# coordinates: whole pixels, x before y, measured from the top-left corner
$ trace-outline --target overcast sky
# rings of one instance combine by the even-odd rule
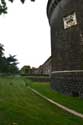
[[[26,0],[25,4],[23,6],[20,1],[21,0],[15,0],[15,1],[12,5],[9,1],[7,4],[8,8],[8,14],[6,15],[1,15],[0,18],[0,44],[1,42],[4,46],[5,50],[5,55],[7,56],[10,54],[15,55],[19,62],[19,68],[20,68],[24,65],[29,65],[32,67],[37,67],[45,62],[47,58],[51,55],[51,50],[50,33],[50,29],[46,13],[46,10],[47,0],[36,0],[36,2],[30,2],[30,0]]]

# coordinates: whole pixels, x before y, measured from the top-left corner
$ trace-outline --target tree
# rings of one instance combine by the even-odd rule
[[[8,73],[8,65],[6,57],[1,57],[0,60],[0,73]]]
[[[0,0],[0,16],[2,14],[6,14],[7,12],[7,7],[6,0]],[[23,3],[26,1],[24,0],[19,0]],[[14,2],[14,0],[9,0],[10,2]],[[31,0],[33,2],[36,0]]]
[[[17,59],[15,57],[17,56],[15,55],[12,56],[11,53],[8,58],[7,56],[7,60],[9,64],[15,64],[16,66],[17,62]]]
[[[26,1],[24,0],[19,0],[23,3]],[[12,2],[15,0],[8,0]],[[33,2],[36,0],[31,0]]]
[[[4,52],[3,54],[4,49],[2,44],[0,44],[0,73],[2,70],[3,58]]]
[[[3,44],[0,43],[0,56],[1,58],[4,54],[4,53],[3,50],[4,52],[4,48]]]
[[[18,69],[17,65],[18,63],[16,57],[16,55],[11,56],[13,55],[9,55],[9,57],[7,57],[7,61],[8,69],[8,73],[14,73],[12,74],[18,73]]]
[[[17,66],[18,62],[17,63],[16,55],[11,56],[13,55],[9,55],[9,57],[5,57],[4,54],[4,47],[0,42],[0,73],[7,73],[5,74],[10,73],[15,74],[19,72],[17,71],[19,71]]]
[[[2,13],[6,14],[7,12],[7,8],[5,0],[1,0],[0,7],[0,16]]]

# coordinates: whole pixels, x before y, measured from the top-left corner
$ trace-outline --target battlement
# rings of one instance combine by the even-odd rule
[[[48,0],[47,9],[47,14],[49,21],[51,17],[51,16],[53,12],[53,11],[60,2],[62,0]]]

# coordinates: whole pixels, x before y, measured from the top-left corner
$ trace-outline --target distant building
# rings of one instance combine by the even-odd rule
[[[35,68],[32,70],[32,74],[39,75],[50,75],[51,73],[51,57],[49,57],[44,63],[37,68]]]
[[[51,55],[44,63],[42,66],[42,74],[46,75],[50,75],[51,73],[51,60],[52,62],[51,58],[52,60]]]
[[[20,72],[21,72],[22,75],[33,75],[31,76],[36,75],[50,75],[51,73],[51,59],[53,58],[49,57],[44,63],[37,68],[33,67],[31,68],[30,66],[26,66],[26,65],[22,67]]]
[[[51,86],[56,90],[65,94],[76,96],[82,96],[83,98],[83,0],[48,0],[47,11],[47,15],[48,17],[51,30],[51,43],[52,61],[52,68],[51,79],[52,81]]]
[[[31,75],[32,71],[30,66],[25,65],[21,68],[20,73],[22,75]]]

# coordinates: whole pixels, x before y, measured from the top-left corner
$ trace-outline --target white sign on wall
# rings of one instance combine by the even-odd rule
[[[64,24],[64,29],[70,28],[71,27],[77,25],[77,21],[76,14],[74,11],[74,13],[68,16],[63,18]]]

